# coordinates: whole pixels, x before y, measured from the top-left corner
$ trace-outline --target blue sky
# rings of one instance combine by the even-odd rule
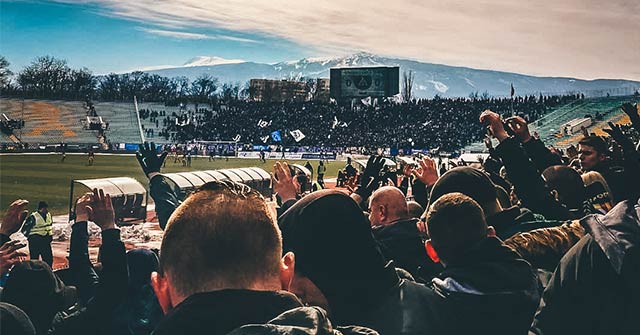
[[[12,71],[17,72],[38,56],[49,55],[67,60],[73,68],[86,67],[98,74],[123,71],[154,66],[171,65],[180,65],[197,56],[216,56],[228,59],[241,59],[250,61],[271,63],[286,60],[302,58],[309,55],[306,49],[281,38],[268,37],[258,33],[248,34],[208,28],[172,29],[140,21],[109,16],[102,6],[94,4],[76,4],[29,1],[25,2],[1,1],[0,6],[0,53],[10,61]],[[180,31],[187,35],[180,35]]]
[[[426,62],[535,75],[574,77],[583,79],[612,78],[640,80],[640,47],[640,20],[635,19],[640,11],[640,1],[630,0],[336,0],[96,0],[17,1],[0,0],[0,54],[8,58],[15,72],[38,56],[47,54],[66,59],[72,67],[87,67],[97,74],[166,65],[179,65],[196,56],[209,56],[271,63],[308,57],[340,55],[359,51]]]

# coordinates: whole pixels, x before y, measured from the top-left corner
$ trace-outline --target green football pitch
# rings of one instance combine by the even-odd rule
[[[147,180],[133,155],[96,155],[94,165],[87,166],[87,155],[67,155],[66,160],[61,163],[61,155],[0,155],[0,212],[4,212],[13,200],[20,198],[30,201],[29,210],[35,210],[39,201],[47,201],[53,214],[66,214],[68,209],[70,181],[76,179],[86,179],[116,177],[130,177],[134,178],[147,187]],[[275,160],[268,160],[264,163],[257,159],[243,159],[231,158],[227,161],[223,159],[217,159],[211,162],[207,158],[197,157],[193,159],[191,167],[184,167],[180,161],[174,163],[173,157],[168,157],[163,172],[177,172],[248,167],[259,167],[271,173]],[[327,165],[327,172],[324,178],[332,178],[336,177],[338,169],[344,167],[344,162],[330,161]],[[304,165],[307,160],[287,160],[287,162]],[[313,167],[317,169],[318,161],[310,161]]]

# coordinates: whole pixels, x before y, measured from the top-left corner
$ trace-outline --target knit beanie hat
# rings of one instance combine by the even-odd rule
[[[295,254],[296,264],[296,272],[310,279],[321,291],[329,303],[333,316],[337,321],[353,319],[352,307],[366,302],[384,292],[383,288],[393,280],[387,274],[385,267],[386,263],[375,242],[367,219],[356,202],[342,192],[331,190],[322,190],[304,197],[279,217],[279,225],[282,232],[284,253],[291,251]],[[397,277],[391,285],[397,283]]]
[[[452,169],[442,175],[434,185],[431,191],[430,205],[445,194],[458,192],[470,197],[483,207],[488,204],[495,202],[497,196],[495,186],[488,176],[482,170],[470,167],[465,166]]]

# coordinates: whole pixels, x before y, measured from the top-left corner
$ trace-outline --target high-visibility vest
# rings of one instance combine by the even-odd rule
[[[38,235],[47,236],[52,235],[52,222],[53,224],[51,213],[48,212],[45,219],[39,212],[35,212],[31,214],[35,218],[35,223],[29,234],[30,235]]]

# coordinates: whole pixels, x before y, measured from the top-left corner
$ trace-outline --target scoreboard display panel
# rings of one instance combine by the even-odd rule
[[[333,98],[351,98],[378,97],[392,96],[399,93],[399,67],[364,67],[360,68],[339,68],[331,69],[330,76],[330,93]]]

